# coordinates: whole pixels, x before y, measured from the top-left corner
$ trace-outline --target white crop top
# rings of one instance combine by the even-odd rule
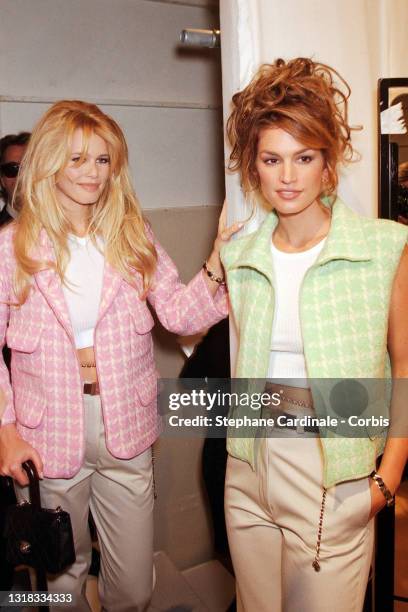
[[[63,284],[63,291],[68,308],[74,333],[75,345],[77,349],[94,346],[94,330],[97,320],[102,289],[104,262],[104,256],[94,245],[89,237],[81,237],[68,235],[68,245],[70,252],[70,259],[66,271],[66,278],[67,286]]]
[[[286,382],[294,386],[307,387],[307,375],[303,349],[303,343],[300,320],[299,307],[299,296],[302,282],[307,271],[315,262],[324,245],[325,238],[317,244],[304,252],[289,253],[278,250],[271,241],[272,259],[275,277],[275,305],[272,332],[272,341],[268,373],[268,379],[280,379],[282,384],[285,384],[285,379],[293,379]]]

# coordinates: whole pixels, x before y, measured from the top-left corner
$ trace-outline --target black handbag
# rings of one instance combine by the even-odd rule
[[[42,573],[58,574],[76,560],[70,515],[59,507],[55,510],[42,508],[41,505],[38,474],[32,461],[26,461],[23,466],[29,478],[30,502],[24,501],[8,508],[5,521],[6,553],[8,561],[15,566],[20,565],[27,565]]]

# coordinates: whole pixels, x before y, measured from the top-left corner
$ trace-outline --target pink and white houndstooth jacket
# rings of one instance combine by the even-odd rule
[[[15,300],[12,288],[15,265],[12,224],[0,232],[0,339],[3,346],[5,338],[12,352],[12,389],[6,366],[0,358],[0,384],[8,401],[0,424],[16,423],[20,435],[36,449],[43,459],[45,476],[53,478],[69,478],[76,474],[82,465],[84,454],[84,411],[80,373],[71,324],[59,277],[53,270],[45,269],[34,275],[33,289],[25,303],[19,308],[11,305]],[[105,263],[102,296],[95,333],[94,345],[108,449],[116,457],[126,459],[141,453],[155,441],[160,429],[156,406],[157,373],[154,361],[151,332],[154,322],[146,303],[138,297],[138,293],[114,268]],[[160,245],[155,241],[158,257],[157,271],[148,298],[162,324],[170,331],[183,335],[190,335],[214,324],[228,314],[225,288],[219,288],[214,299],[209,292],[201,271],[186,285],[181,284],[174,264]],[[41,256],[47,260],[53,259],[53,248],[44,231],[40,240]],[[140,275],[136,275],[137,287],[142,287]]]

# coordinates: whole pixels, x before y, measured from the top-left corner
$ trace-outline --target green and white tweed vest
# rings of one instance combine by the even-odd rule
[[[387,347],[388,314],[393,280],[408,234],[408,228],[387,220],[366,218],[356,214],[338,198],[333,205],[331,227],[325,244],[316,262],[307,272],[302,285],[299,304],[305,359],[316,411],[321,416],[322,410],[313,383],[313,379],[382,379],[390,377],[390,364]],[[270,213],[258,231],[226,244],[221,254],[227,277],[232,313],[239,331],[239,342],[235,377],[261,380],[266,378],[270,354],[272,325],[274,313],[274,280],[270,248],[271,237],[278,221],[275,213]],[[382,452],[386,435],[373,437],[368,429],[366,438],[321,437],[324,460],[324,486],[329,487],[339,482],[366,476],[374,469],[376,457]],[[255,470],[256,460],[255,433],[247,438],[228,438],[228,452],[235,457],[247,461]]]

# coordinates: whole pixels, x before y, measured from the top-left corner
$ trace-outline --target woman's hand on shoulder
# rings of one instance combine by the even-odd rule
[[[207,269],[211,272],[206,274],[206,281],[208,286],[212,293],[214,293],[217,287],[217,282],[214,282],[209,276],[217,277],[220,279],[224,279],[224,273],[220,258],[220,251],[223,246],[228,243],[231,237],[243,227],[244,223],[240,222],[227,227],[227,203],[225,199],[219,221],[217,235],[214,244],[213,249],[207,260]]]
[[[31,460],[34,464],[41,479],[43,477],[43,466],[41,458],[37,451],[31,445],[24,441],[18,433],[14,424],[10,424],[0,427],[0,475],[5,476],[10,476],[22,486],[28,485],[28,478],[22,466],[25,461]]]
[[[244,225],[244,222],[239,222],[235,223],[228,227],[227,224],[227,202],[228,201],[224,200],[223,207],[219,218],[217,235],[214,244],[214,251],[219,253],[221,248],[229,241],[234,234],[241,230]]]
[[[232,236],[236,233],[241,230],[244,225],[243,221],[235,223],[230,226],[227,226],[227,201],[224,199],[223,207],[219,218],[217,234],[211,254],[207,261],[209,267],[216,275],[221,276],[223,275],[223,271],[220,259],[220,251],[223,246],[228,243]]]

